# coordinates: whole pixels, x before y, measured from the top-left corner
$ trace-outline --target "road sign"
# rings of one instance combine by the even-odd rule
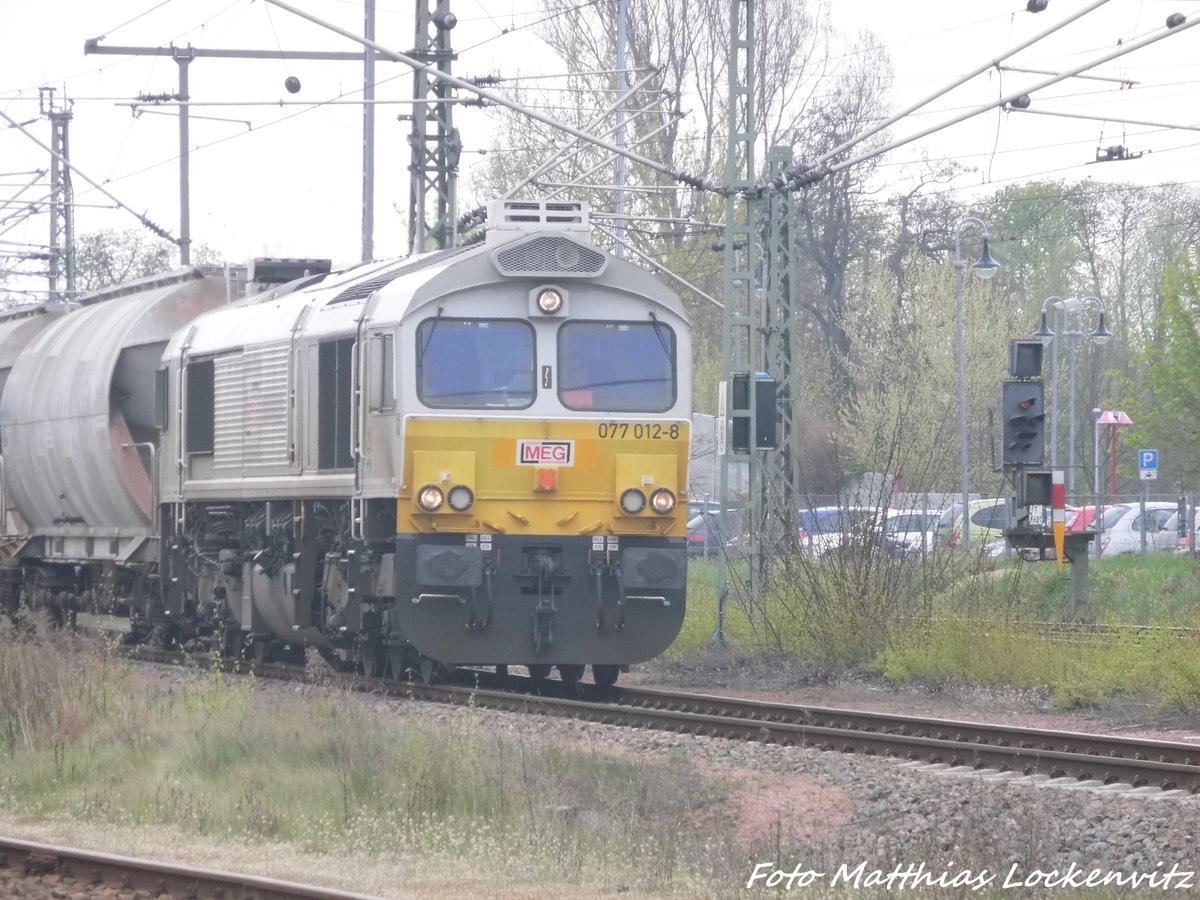
[[[1139,468],[1143,470],[1158,470],[1158,453],[1157,449],[1144,449],[1139,451]]]
[[[1139,472],[1141,480],[1156,480],[1158,475],[1157,469],[1140,469]]]

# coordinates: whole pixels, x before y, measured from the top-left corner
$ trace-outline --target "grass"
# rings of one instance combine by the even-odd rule
[[[411,709],[406,715],[381,717],[368,700],[330,687],[288,699],[260,690],[254,681],[208,673],[175,687],[146,680],[103,648],[80,644],[59,633],[19,634],[9,627],[0,632],[0,750],[0,809],[9,814],[40,819],[59,817],[113,827],[151,829],[168,826],[205,839],[283,843],[307,853],[435,859],[454,869],[467,859],[474,870],[500,872],[519,881],[628,888],[657,894],[731,883],[745,868],[750,849],[712,837],[711,824],[719,816],[726,785],[697,774],[680,754],[651,761],[543,742],[536,718],[504,734],[485,727],[478,710]]]
[[[875,672],[894,682],[963,683],[1038,690],[1057,708],[1135,703],[1163,713],[1191,709],[1200,704],[1200,637],[1178,636],[1169,627],[1200,628],[1200,561],[1173,555],[1119,557],[1090,563],[1090,603],[1083,616],[1103,624],[1144,626],[1142,631],[1078,641],[1048,638],[1038,624],[1065,620],[1071,589],[1068,567],[1061,575],[1053,562],[1025,563],[1014,558],[968,567],[958,554],[947,554],[926,561],[792,558],[779,561],[764,577],[768,586],[759,603],[729,602],[725,634],[740,654],[767,658],[783,655],[836,669]],[[705,651],[716,628],[717,564],[697,561],[690,570],[688,619],[668,657],[680,661]],[[731,582],[736,583],[737,570],[731,567]]]

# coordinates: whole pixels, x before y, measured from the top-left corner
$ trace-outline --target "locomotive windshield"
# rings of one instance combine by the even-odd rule
[[[443,318],[439,315],[421,322],[417,334],[418,393],[422,402],[431,407],[454,408],[526,408],[534,401],[535,377],[534,331],[528,323],[512,320],[471,320]]]
[[[569,409],[629,412],[662,412],[672,408],[676,395],[675,335],[671,329],[657,321],[647,322],[575,321],[564,324],[559,333],[559,397]]]

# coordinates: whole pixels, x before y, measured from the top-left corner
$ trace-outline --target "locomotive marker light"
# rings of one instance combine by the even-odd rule
[[[642,512],[646,507],[646,498],[642,491],[635,488],[629,488],[623,492],[620,498],[620,506],[623,512],[629,515],[636,515]]]
[[[458,512],[465,512],[474,504],[474,495],[470,488],[464,485],[458,485],[451,489],[448,495],[448,502],[451,508]]]

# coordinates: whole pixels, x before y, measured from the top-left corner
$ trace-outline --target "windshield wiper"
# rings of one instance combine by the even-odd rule
[[[434,334],[441,319],[443,314],[443,306],[439,305],[433,322],[430,326],[427,335],[418,352],[417,360],[418,382],[420,382],[420,376],[423,372],[423,365],[425,356]]]
[[[649,315],[656,338],[657,337],[666,357],[670,364],[673,373],[676,368],[676,361],[669,343],[660,331],[660,328],[667,329],[669,334],[669,327],[659,322],[653,311],[649,311]]]

